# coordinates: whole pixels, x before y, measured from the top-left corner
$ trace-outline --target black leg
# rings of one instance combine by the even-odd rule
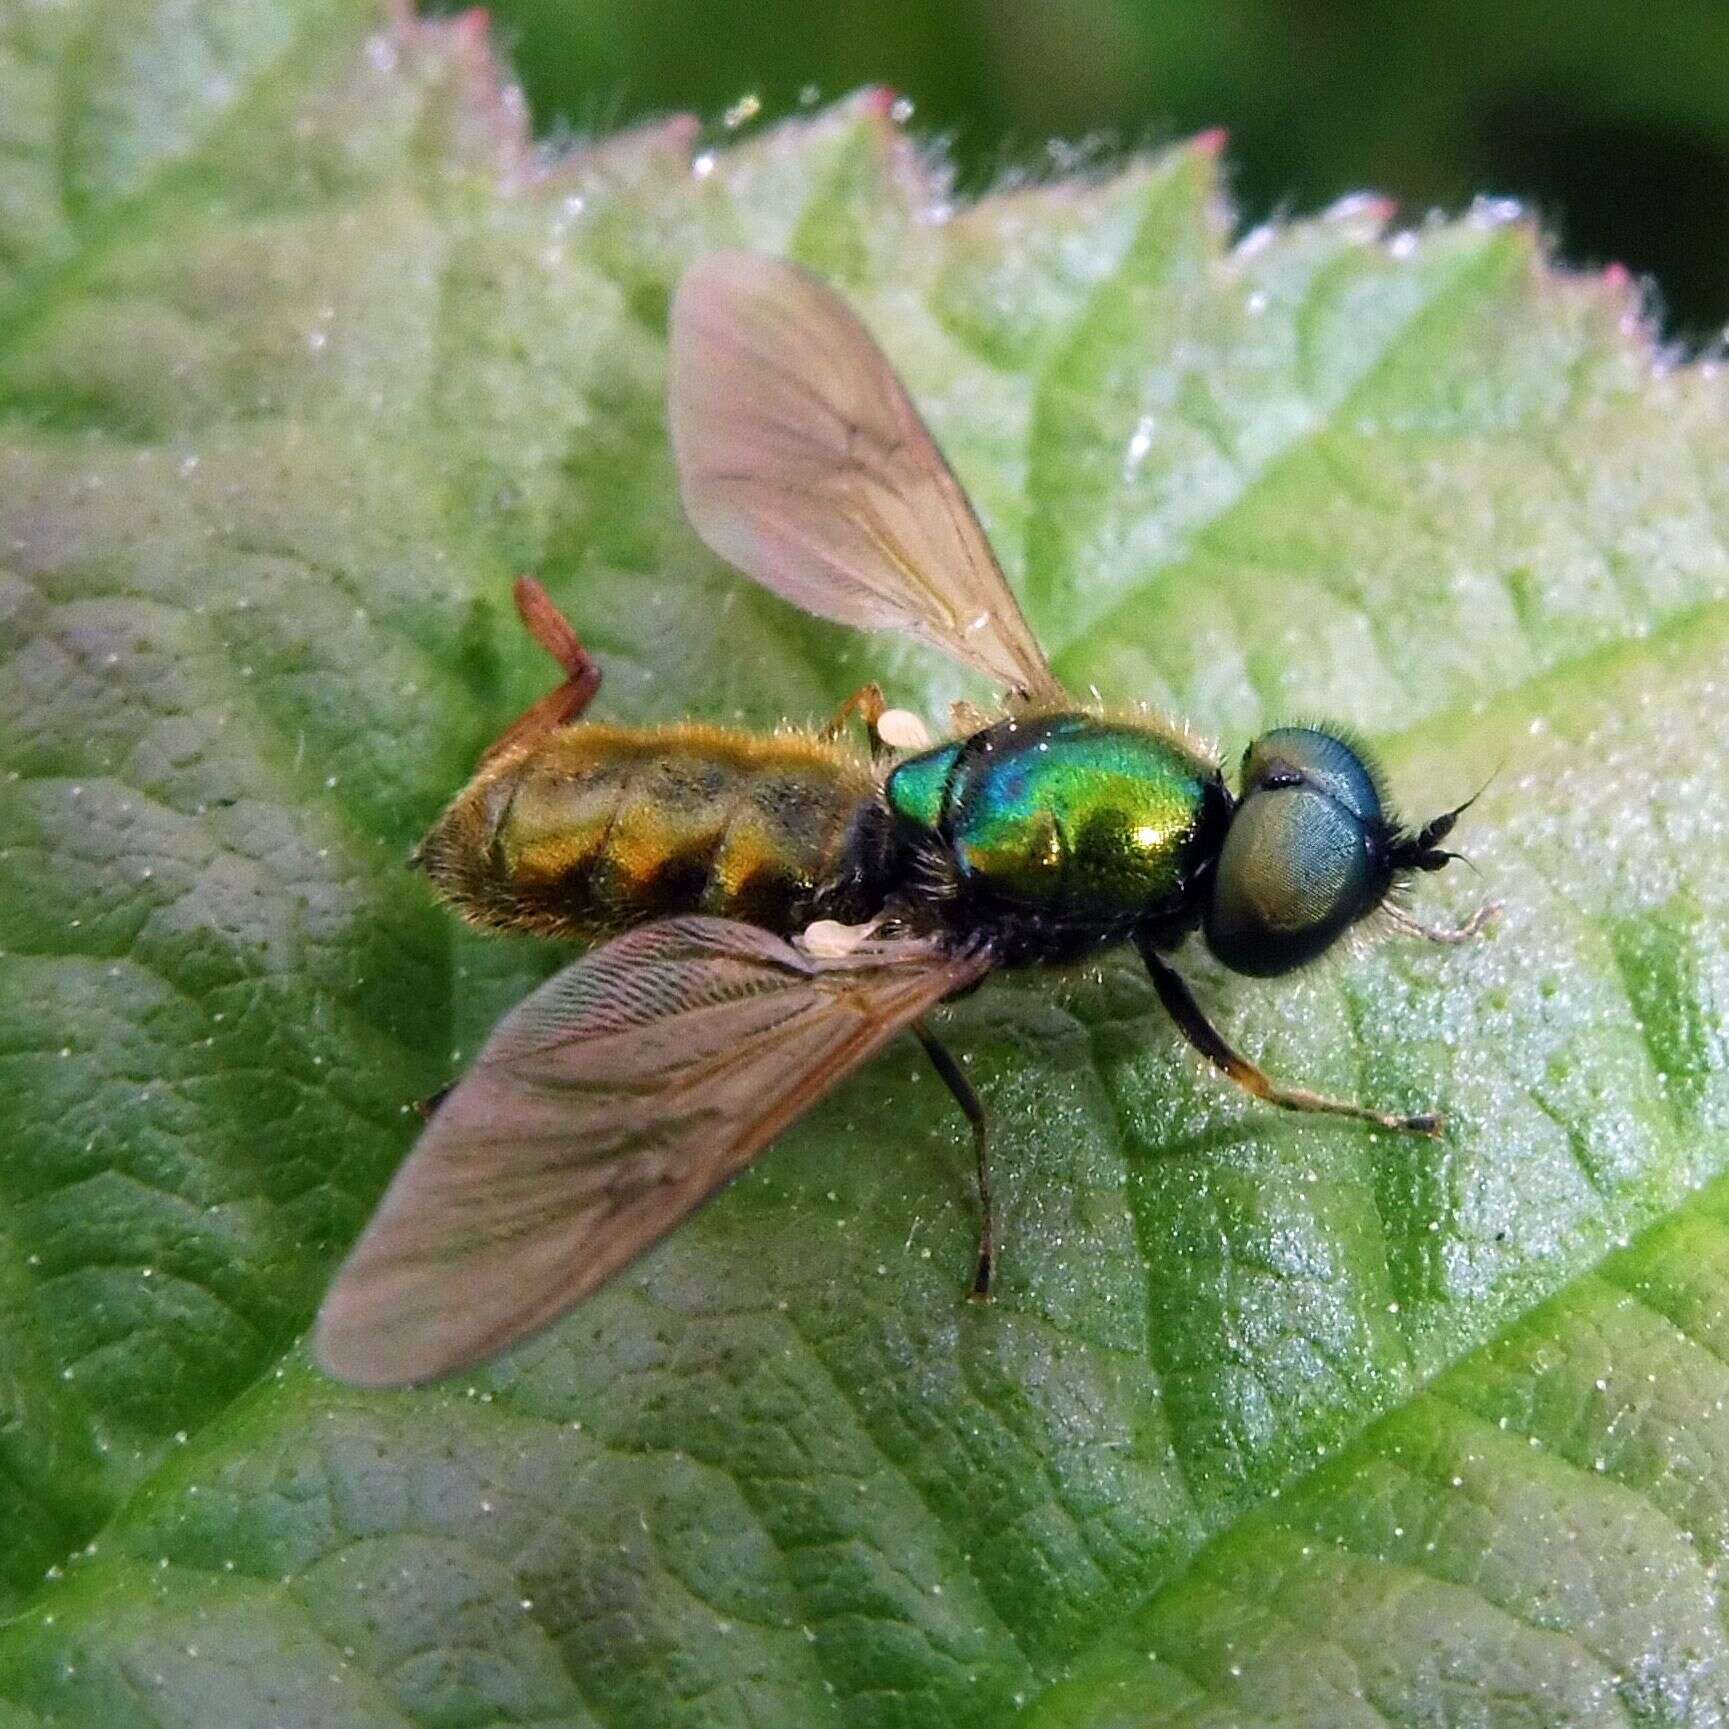
[[[970,1122],[974,1139],[981,1220],[977,1262],[969,1296],[981,1302],[990,1298],[994,1261],[994,1234],[993,1203],[987,1156],[987,1126],[983,1106],[969,1080],[946,1047],[937,1040],[922,1021],[915,1021],[911,1027],[935,1070]]]
[[[1341,1116],[1391,1130],[1435,1137],[1442,1132],[1442,1119],[1435,1112],[1406,1115],[1379,1112],[1357,1104],[1282,1085],[1237,1053],[1208,1021],[1183,979],[1144,943],[1139,948],[1161,1002],[1187,1041],[1205,1058],[1238,1085],[1259,1099],[1288,1109]]]

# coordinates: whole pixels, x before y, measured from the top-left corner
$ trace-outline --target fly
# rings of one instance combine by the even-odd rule
[[[685,273],[671,309],[669,415],[684,509],[711,550],[805,611],[861,629],[901,629],[989,677],[1004,694],[999,718],[957,704],[952,737],[936,743],[867,684],[824,729],[763,735],[702,724],[630,728],[585,721],[601,671],[538,583],[516,585],[522,620],[566,676],[497,740],[415,854],[439,896],[475,924],[595,945],[510,1012],[436,1110],[326,1296],[314,1338],[319,1362],[340,1379],[379,1386],[428,1380],[497,1354],[569,1312],[739,1173],[805,1111],[900,1033],[910,1029],[970,1123],[981,1228],[970,1296],[989,1296],[996,1252],[985,1110],[926,1016],[1000,969],[1074,960],[1124,942],[1134,945],[1178,1030],[1216,1068],[1263,1101],[1417,1134],[1438,1134],[1438,1115],[1385,1112],[1278,1083],[1234,1050],[1213,1026],[1169,958],[1195,932],[1227,968],[1262,978],[1304,966],[1377,909],[1407,935],[1459,942],[1484,927],[1490,906],[1453,931],[1424,927],[1388,897],[1415,874],[1442,869],[1459,807],[1413,829],[1396,819],[1366,755],[1334,730],[1280,727],[1249,746],[1233,793],[1217,759],[1175,723],[1080,706],[1062,688],[1010,591],[970,504],[878,345],[839,296],[803,269],[767,257],[709,254]]]

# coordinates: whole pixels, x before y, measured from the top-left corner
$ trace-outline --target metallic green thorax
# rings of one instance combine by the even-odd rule
[[[950,778],[965,741],[955,741],[924,752],[900,764],[889,778],[887,793],[891,809],[896,816],[920,828],[935,831],[939,828]]]
[[[1229,804],[1215,766],[1165,730],[1074,714],[999,723],[966,741],[944,745],[900,764],[887,780],[887,802],[904,831],[920,837],[928,857],[952,874],[954,891],[974,917],[989,912],[1100,934],[1171,916],[1186,904],[1198,867],[1213,854]]]

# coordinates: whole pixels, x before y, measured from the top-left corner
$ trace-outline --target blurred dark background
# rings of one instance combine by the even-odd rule
[[[1047,141],[1098,136],[1121,146],[1154,143],[1220,124],[1230,129],[1232,187],[1247,222],[1281,209],[1308,210],[1365,187],[1395,194],[1408,216],[1465,206],[1476,194],[1515,197],[1533,206],[1572,263],[1620,262],[1654,280],[1666,332],[1695,344],[1715,343],[1729,317],[1729,11],[1725,0],[1274,0],[884,0],[833,7],[818,0],[491,0],[498,37],[524,84],[542,136],[591,132],[676,109],[714,120],[741,97],[760,97],[766,119],[877,81],[911,98],[918,128],[948,136],[964,189],[977,190],[1007,168],[1048,166]]]

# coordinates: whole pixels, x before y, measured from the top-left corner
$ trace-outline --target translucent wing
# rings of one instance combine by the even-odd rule
[[[986,957],[913,940],[867,945],[841,960],[814,960],[772,934],[727,920],[691,917],[639,928],[595,950],[548,981],[500,1023],[476,1062],[439,1108],[328,1293],[315,1329],[315,1354],[330,1375],[364,1385],[402,1384],[436,1377],[493,1355],[558,1318],[634,1259],[749,1163],[806,1109],[916,1017],[989,969]]]
[[[1029,698],[1060,702],[1063,693],[1000,570],[972,508],[880,348],[839,295],[805,271],[782,261],[744,253],[716,252],[686,271],[672,305],[669,412],[685,510],[710,548],[770,589],[817,615],[866,629],[893,628],[925,639]]]

